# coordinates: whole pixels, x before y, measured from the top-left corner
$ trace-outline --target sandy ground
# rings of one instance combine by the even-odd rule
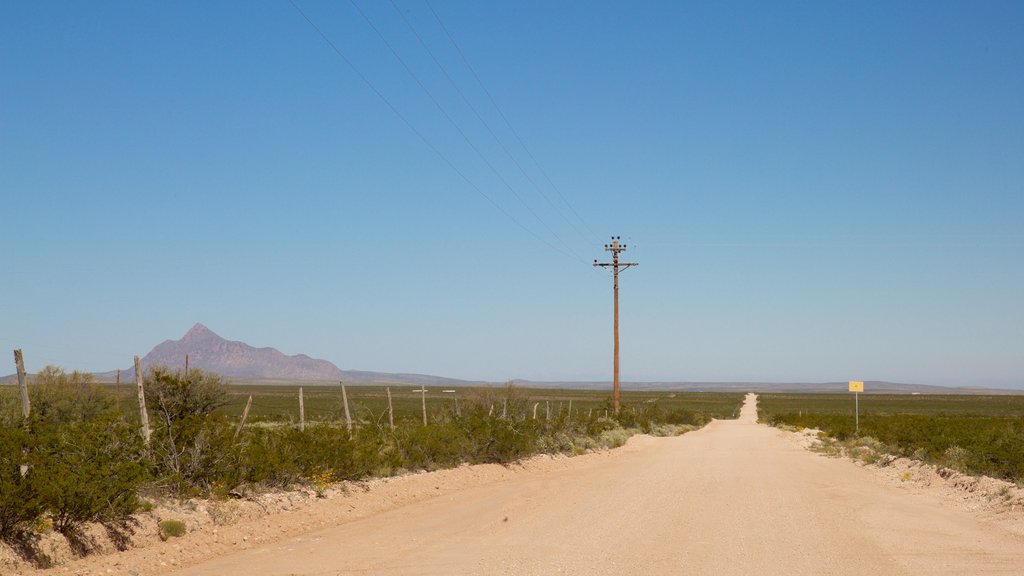
[[[739,420],[714,422],[703,429],[675,438],[636,437],[621,449],[573,458],[536,458],[514,467],[475,466],[372,483],[347,495],[295,505],[293,510],[213,527],[149,547],[76,561],[47,573],[200,576],[319,576],[349,574],[660,574],[757,575],[1024,574],[1024,512],[1016,502],[971,490],[972,479],[941,477],[915,464],[893,463],[880,470],[806,451],[806,437],[756,424],[755,400],[750,396]]]

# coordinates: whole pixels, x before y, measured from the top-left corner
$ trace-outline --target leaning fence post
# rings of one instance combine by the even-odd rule
[[[145,444],[148,446],[150,442],[151,433],[145,401],[143,378],[140,359],[137,355],[134,358],[135,377],[136,379],[142,434]]]
[[[23,353],[21,349],[14,349],[14,357],[16,366],[18,382],[20,391],[24,423],[27,427],[31,410],[31,406],[28,388],[28,384],[23,359]]]
[[[394,421],[394,417],[391,392],[389,387],[386,387],[386,390],[388,402],[388,419],[391,430],[395,429]]]
[[[533,419],[536,420],[537,418],[537,410],[539,403],[540,402],[535,402],[534,406],[533,407]]]
[[[299,389],[299,401],[300,431],[304,431],[305,426],[304,409],[304,404],[303,389],[301,386]]]
[[[238,426],[234,435],[235,439],[238,437],[243,427],[249,413],[252,403],[252,398],[251,394],[248,398],[246,405],[244,409]]]
[[[347,398],[346,389],[344,383],[340,382],[341,386],[342,398],[344,407],[344,411],[346,422],[346,428],[349,433],[353,432],[352,431],[352,422]]]

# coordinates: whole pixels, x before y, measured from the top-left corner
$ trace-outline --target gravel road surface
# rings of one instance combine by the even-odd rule
[[[561,574],[814,575],[947,575],[1024,574],[1024,537],[924,494],[913,494],[883,482],[850,461],[823,457],[804,450],[788,434],[756,423],[756,397],[750,395],[738,420],[713,422],[702,430],[674,438],[637,437],[611,458],[586,460],[556,471],[525,471],[512,479],[420,501],[376,515],[197,564],[175,572],[176,576],[265,576],[514,574],[519,575]]]

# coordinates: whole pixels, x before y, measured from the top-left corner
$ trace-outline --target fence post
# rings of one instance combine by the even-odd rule
[[[24,424],[27,426],[30,416],[31,406],[28,388],[28,384],[23,359],[23,353],[21,349],[14,349],[14,357],[16,366],[18,382],[20,391]]]
[[[503,398],[502,409],[502,419],[506,419],[507,415],[507,403],[508,401],[506,397],[504,400]]]
[[[238,437],[243,427],[249,413],[252,403],[252,398],[251,394],[248,398],[246,405],[244,409],[238,426],[234,435],[235,439]]]
[[[344,411],[346,423],[346,428],[349,433],[353,432],[352,431],[352,423],[347,396],[346,389],[344,383],[340,382],[341,386],[342,398],[344,407]]]
[[[568,416],[571,420],[572,416],[572,401],[570,398],[568,405]]]
[[[545,400],[546,408],[546,420],[550,420],[551,418],[551,408],[550,401]]]
[[[23,416],[23,424],[27,430],[29,428],[30,402],[28,391],[26,375],[23,362],[23,355],[21,349],[14,349],[14,355],[19,386],[21,395]],[[26,476],[29,470],[29,466],[27,463],[28,451],[27,447],[23,443],[22,450],[24,459],[20,467],[20,473],[22,477]]]
[[[533,419],[536,420],[537,418],[537,410],[539,403],[540,402],[535,402],[534,406],[533,407]]]
[[[300,431],[304,432],[305,425],[304,410],[304,402],[303,389],[301,386],[299,389],[299,401]]]
[[[388,419],[391,430],[395,429],[393,413],[392,396],[389,387],[386,387],[386,390],[388,402]]]
[[[426,392],[425,388],[425,384],[421,384],[421,389],[422,411],[422,417],[423,425],[426,426],[427,424],[427,413],[425,396]]]
[[[145,399],[143,379],[140,358],[136,355],[134,359],[135,376],[137,388],[142,435],[145,443],[148,446],[150,442],[151,433]]]
[[[117,369],[116,382],[115,388],[116,410],[119,417],[120,417],[120,373],[121,373],[120,369]]]

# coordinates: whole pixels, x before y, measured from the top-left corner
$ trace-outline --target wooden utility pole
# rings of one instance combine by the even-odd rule
[[[149,446],[151,434],[145,400],[142,369],[140,359],[137,355],[134,358],[135,377],[137,388],[142,434],[145,444]]]
[[[625,251],[628,246],[619,243],[620,237],[614,236],[610,244],[605,244],[604,249],[613,253],[612,263],[600,263],[595,259],[593,265],[599,267],[609,267],[613,268],[614,288],[614,353],[613,408],[615,413],[619,413],[620,407],[619,330],[619,286],[618,277],[620,269],[625,269],[640,264],[633,262],[619,262],[619,253]]]
[[[22,404],[23,420],[25,425],[28,425],[30,414],[30,399],[28,389],[28,384],[23,359],[23,353],[21,349],[14,349],[14,356]]]

